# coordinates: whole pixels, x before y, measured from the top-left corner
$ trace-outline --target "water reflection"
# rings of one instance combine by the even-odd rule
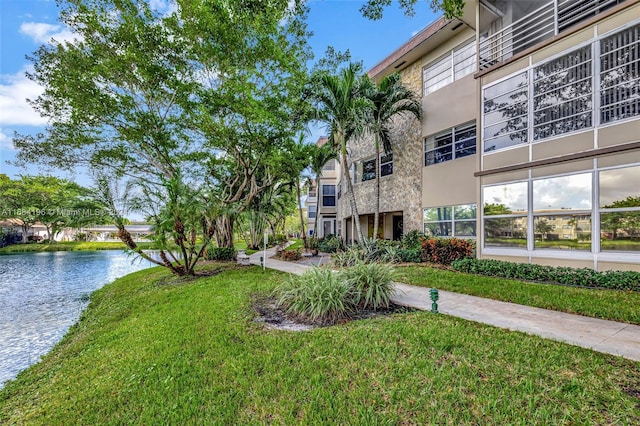
[[[152,266],[148,261],[135,262],[120,251],[99,251],[97,252],[74,252],[30,253],[0,256],[0,386],[7,380],[14,378],[18,372],[36,362],[58,342],[72,324],[76,322],[82,311],[87,305],[91,293],[105,284],[132,272]]]

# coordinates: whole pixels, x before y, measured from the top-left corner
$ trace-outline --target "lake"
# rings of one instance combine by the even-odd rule
[[[0,388],[7,380],[14,379],[19,372],[35,363],[55,345],[79,318],[82,311],[88,304],[92,292],[122,276],[154,265],[147,261],[136,261],[132,263],[132,258],[120,251],[106,251],[31,253],[0,255]]]

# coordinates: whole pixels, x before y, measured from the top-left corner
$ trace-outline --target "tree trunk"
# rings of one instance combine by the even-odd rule
[[[221,248],[225,247],[228,248],[234,248],[233,233],[233,225],[234,219],[230,215],[226,214],[222,214],[215,219],[215,235],[217,246]]]
[[[378,136],[376,134],[375,149],[376,147],[375,167],[376,177],[375,206],[374,218],[373,241],[377,240],[378,236],[379,221],[380,203],[380,172],[381,172],[379,164],[380,164],[380,153],[378,140]]]
[[[304,223],[303,213],[302,209],[301,198],[300,183],[298,179],[296,181],[296,188],[298,200],[299,213],[300,217],[301,225],[301,230],[302,232],[301,237],[303,241],[303,245],[306,251],[308,249],[306,233]]]
[[[353,189],[353,185],[351,179],[350,171],[347,163],[346,148],[342,151],[343,164],[344,172],[347,183],[349,194],[349,199],[351,208],[352,216],[352,221],[355,225],[358,237],[361,244],[367,244],[367,240],[365,239],[361,229],[358,211],[355,196]]]
[[[22,232],[22,241],[23,243],[27,243],[28,241],[28,233],[29,225],[26,223],[24,221],[22,226],[21,224]]]

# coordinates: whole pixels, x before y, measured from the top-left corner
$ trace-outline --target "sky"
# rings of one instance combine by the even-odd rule
[[[37,167],[18,168],[6,162],[14,159],[15,155],[12,139],[14,132],[22,134],[34,134],[42,132],[46,123],[28,104],[25,99],[35,99],[43,90],[24,75],[33,67],[26,57],[52,38],[63,40],[72,38],[70,32],[58,20],[59,9],[54,0],[0,0],[0,172],[14,178],[21,174],[38,174]],[[418,2],[414,17],[405,16],[396,2],[385,10],[384,17],[378,21],[369,21],[358,12],[364,1],[356,0],[309,0],[308,29],[314,33],[309,42],[317,59],[321,58],[329,45],[340,51],[349,50],[354,61],[362,61],[366,70],[370,69],[402,45],[420,30],[439,17],[431,11],[426,0]],[[308,138],[312,143],[325,132],[322,128],[314,127]],[[153,4],[163,8],[166,0],[149,0]],[[83,179],[76,176],[63,176],[73,179]]]

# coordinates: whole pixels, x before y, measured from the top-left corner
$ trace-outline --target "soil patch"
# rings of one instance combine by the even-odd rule
[[[304,331],[316,328],[330,326],[326,324],[302,319],[294,315],[289,314],[283,309],[277,306],[276,300],[272,297],[266,296],[253,296],[252,306],[256,314],[255,322],[264,323],[267,328],[294,331]],[[342,324],[355,320],[367,319],[401,313],[415,312],[418,309],[395,304],[391,304],[388,308],[377,310],[364,310],[351,313],[349,317],[337,323]]]

